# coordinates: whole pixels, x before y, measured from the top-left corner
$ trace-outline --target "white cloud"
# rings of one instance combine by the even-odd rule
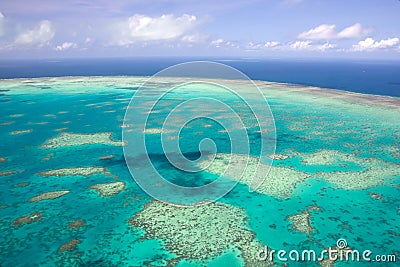
[[[225,43],[225,40],[221,38],[211,41],[211,45],[217,47],[217,48],[221,47],[222,44]]]
[[[358,38],[363,37],[370,33],[372,31],[369,29],[363,28],[361,24],[359,23],[357,23],[344,29],[337,34],[337,38],[340,39],[345,39]]]
[[[314,51],[323,51],[330,50],[336,48],[336,44],[332,44],[328,42],[322,43],[313,43],[313,41],[309,40],[306,40],[302,41],[298,41],[285,43],[281,43],[276,41],[268,41],[264,43],[253,43],[251,42],[246,45],[247,51],[262,50],[268,50],[266,49],[272,50],[289,51],[293,50]]]
[[[66,50],[70,49],[78,47],[76,46],[78,45],[72,42],[64,42],[64,43],[55,47],[55,50],[60,51]]]
[[[247,50],[254,50],[271,49],[278,49],[282,45],[280,42],[274,41],[268,41],[264,43],[257,43],[249,42],[246,47]]]
[[[280,45],[280,43],[275,41],[269,41],[265,43],[264,46],[266,48],[272,48],[276,47]]]
[[[227,49],[236,48],[240,48],[240,44],[239,43],[235,41],[231,41],[225,40],[221,38],[214,40],[210,42],[210,45],[215,47],[218,48],[229,48]]]
[[[197,34],[190,34],[188,35],[184,35],[181,39],[181,41],[191,43],[199,43],[204,42],[206,41],[208,37],[207,35]]]
[[[198,21],[196,17],[197,16],[185,14],[179,17],[176,17],[171,14],[158,17],[152,17],[139,14],[135,14],[127,19],[126,21],[114,25],[117,31],[117,36],[118,40],[116,43],[120,45],[128,45],[138,41],[147,41],[166,40],[175,39],[187,33],[198,25]]]
[[[312,41],[308,40],[306,41],[297,41],[293,43],[286,46],[286,49],[293,50],[299,50],[318,51],[324,51],[336,48],[336,45],[328,42],[321,44],[314,44]]]
[[[323,24],[321,25],[320,25],[315,28],[309,30],[305,32],[300,33],[298,36],[299,39],[331,39],[334,35],[334,30],[336,26],[334,25]]]
[[[42,20],[37,26],[30,30],[28,30],[18,35],[14,42],[17,44],[34,44],[43,45],[49,41],[54,37],[55,33],[54,27],[53,27],[51,22],[47,20]]]
[[[297,50],[305,50],[310,48],[311,47],[311,43],[313,42],[310,41],[297,41],[295,42],[289,46],[291,48]]]
[[[399,38],[389,38],[384,40],[376,41],[372,38],[369,37],[362,41],[358,42],[358,44],[352,46],[352,50],[355,51],[371,51],[381,49],[387,49],[395,47],[399,44]]]
[[[331,24],[323,24],[316,27],[307,31],[300,33],[298,36],[299,39],[318,40],[342,39],[347,39],[364,37],[366,35],[371,31],[363,27],[359,22],[355,24],[345,28],[339,32],[335,31],[337,25]]]
[[[4,35],[4,25],[5,19],[4,15],[0,12],[0,37]]]
[[[325,51],[327,50],[336,48],[336,45],[334,44],[332,44],[328,42],[325,43],[320,45],[317,45],[316,48],[318,50]]]

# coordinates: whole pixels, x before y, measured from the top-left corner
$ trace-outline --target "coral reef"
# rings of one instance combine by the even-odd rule
[[[7,171],[3,171],[1,172],[0,170],[0,177],[3,176],[13,175],[14,174],[24,172],[24,170],[11,170]]]
[[[195,206],[186,207],[170,205],[165,203],[153,200],[145,205],[144,209],[137,213],[128,221],[130,225],[144,229],[146,233],[145,238],[161,238],[165,243],[168,249],[179,257],[200,261],[204,261],[217,256],[228,250],[237,249],[242,252],[242,256],[247,266],[269,266],[273,263],[267,261],[263,262],[258,261],[256,256],[259,249],[263,247],[259,241],[255,239],[254,233],[247,228],[247,217],[242,209],[227,204],[219,203],[211,203]]]
[[[54,199],[58,198],[64,195],[69,193],[71,191],[65,190],[61,190],[63,191],[54,191],[43,193],[37,196],[33,197],[29,199],[29,202],[38,202],[38,201]]]
[[[63,127],[65,128],[59,128],[55,129],[55,131],[60,132],[62,132],[68,129],[69,128]]]
[[[59,248],[58,252],[61,253],[65,251],[70,251],[75,250],[77,245],[80,243],[81,243],[81,241],[77,239],[74,239],[64,244]]]
[[[345,161],[351,161],[355,158],[352,155],[348,154],[343,154],[337,151],[331,150],[322,150],[317,152],[309,154],[299,154],[303,157],[302,162],[303,165],[329,165],[334,163],[340,160]]]
[[[327,172],[323,173],[323,172],[316,174],[321,177],[327,181],[347,190],[358,190],[370,188],[382,185],[398,174],[399,165],[395,164],[391,164],[381,160],[374,160],[370,159],[371,162],[365,171],[336,171],[331,173]]]
[[[0,172],[0,178],[2,176],[6,176],[11,175],[16,173],[16,171],[3,171],[5,172]]]
[[[8,121],[6,122],[2,122],[0,125],[4,125],[2,126],[6,125],[10,125],[15,123],[15,121]]]
[[[14,188],[19,187],[25,187],[29,185],[31,183],[29,182],[23,182],[16,184],[12,187],[16,187]]]
[[[271,159],[276,160],[284,160],[288,158],[288,157],[287,155],[279,154],[274,154],[267,156]]]
[[[77,229],[83,226],[84,226],[84,221],[80,219],[78,219],[74,221],[69,223],[68,226],[68,228]]]
[[[116,141],[111,139],[112,133],[110,132],[105,132],[103,133],[86,134],[66,133],[62,133],[58,136],[50,139],[45,142],[45,143],[40,146],[43,148],[56,148],[70,146],[76,146],[92,144],[100,144],[116,146],[122,146],[124,142],[120,141]]]
[[[112,159],[116,156],[114,155],[106,155],[108,156],[103,156],[99,157],[99,160],[107,160]]]
[[[144,131],[145,134],[156,134],[167,133],[171,133],[171,131],[168,131],[162,128],[146,128]]]
[[[20,226],[26,224],[28,224],[41,220],[43,215],[41,212],[34,212],[25,216],[20,217],[14,220],[12,223],[13,226]]]
[[[315,176],[320,177],[327,181],[347,190],[358,190],[365,189],[381,185],[398,175],[399,164],[387,162],[383,160],[374,158],[365,158],[357,157],[352,154],[348,154],[333,150],[323,150],[309,154],[296,153],[302,157],[302,163],[306,165],[330,165],[336,163],[353,163],[365,169],[361,171],[344,171],[338,170],[331,172],[318,172]]]
[[[383,197],[383,195],[378,193],[370,192],[368,193],[371,198],[377,200],[384,200]]]
[[[218,153],[212,163],[207,167],[208,162],[206,161],[200,163],[200,167],[210,172],[220,175],[222,175],[226,169],[225,176],[239,181],[250,186],[253,180],[257,179],[265,181],[255,189],[260,193],[273,196],[279,198],[285,198],[291,196],[297,184],[300,183],[312,175],[299,171],[295,170],[289,167],[272,166],[261,162],[258,158],[245,155],[233,154],[228,154]]]
[[[322,209],[318,206],[310,206],[305,210],[297,214],[291,215],[286,218],[286,219],[292,223],[292,228],[296,231],[307,234],[311,234],[312,233],[314,229],[311,224],[310,219],[311,214],[310,211],[312,210],[316,210],[318,211]]]
[[[106,168],[102,167],[99,167],[94,166],[90,167],[83,167],[69,168],[65,168],[50,170],[37,173],[39,174],[39,175],[47,177],[52,176],[89,176],[95,174],[102,173],[106,174],[107,173]]]
[[[104,183],[100,184],[96,184],[89,187],[89,189],[93,189],[97,191],[101,196],[111,196],[115,195],[124,190],[125,190],[125,182],[122,182],[118,181],[116,182]]]
[[[10,117],[15,118],[21,117],[25,115],[23,114],[11,114]]]
[[[34,130],[32,129],[27,129],[25,130],[19,130],[13,131],[12,130],[11,135],[18,135],[32,132]]]

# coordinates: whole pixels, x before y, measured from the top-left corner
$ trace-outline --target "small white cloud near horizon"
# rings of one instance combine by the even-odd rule
[[[280,42],[274,41],[268,41],[264,43],[257,43],[249,42],[246,46],[246,50],[250,51],[254,50],[269,49],[278,49],[282,45]]]
[[[324,51],[336,48],[337,46],[336,44],[332,44],[328,42],[325,43],[320,45],[318,45],[316,46],[317,50]]]
[[[337,47],[337,45],[328,42],[322,43],[314,43],[310,40],[305,40],[303,41],[297,41],[285,43],[281,43],[276,41],[268,41],[264,43],[251,43],[253,42],[248,43],[246,47],[247,51],[262,50],[270,50],[291,51],[295,50],[302,51],[300,50],[307,51],[319,51],[323,52],[329,50],[331,50]]]
[[[240,48],[240,44],[239,43],[235,41],[231,41],[225,40],[221,38],[213,40],[210,43],[210,45],[215,47],[216,48],[225,48],[232,49],[232,48],[236,49]]]
[[[274,48],[280,46],[280,43],[276,41],[267,41],[264,45],[265,48]]]
[[[297,50],[305,50],[310,48],[311,47],[311,43],[313,42],[310,41],[297,41],[288,46],[292,49]]]
[[[363,27],[360,23],[356,23],[338,32],[335,30],[337,25],[333,24],[322,24],[314,28],[304,32],[300,33],[297,37],[298,39],[317,40],[345,39],[349,39],[358,38],[364,37],[371,32],[371,30]]]
[[[321,44],[315,44],[311,41],[309,40],[305,40],[307,41],[297,41],[286,46],[289,50],[300,50],[317,51],[321,51],[323,52],[327,50],[333,49],[337,47],[336,44],[332,44],[328,42]]]
[[[37,45],[41,46],[47,43],[53,38],[55,34],[55,30],[51,22],[47,20],[42,20],[44,21],[39,22],[39,24],[32,29],[24,32],[20,34],[16,37],[15,42],[16,44],[29,45]]]
[[[4,35],[5,32],[4,27],[5,16],[0,12],[0,37]]]
[[[184,14],[180,17],[176,17],[172,14],[164,15],[157,17],[152,17],[140,14],[135,14],[124,21],[116,24],[113,28],[118,34],[116,44],[119,45],[129,45],[139,41],[146,41],[169,40],[175,39],[189,33],[199,23],[197,17],[193,15]]]
[[[361,41],[357,44],[352,46],[352,51],[372,51],[382,49],[386,49],[395,48],[399,44],[399,38],[390,38],[378,41],[375,41],[373,38],[369,37],[364,40]]]
[[[198,34],[190,34],[182,36],[181,41],[189,43],[201,43],[207,41],[208,37],[208,35]]]
[[[65,42],[60,45],[56,46],[55,49],[57,51],[62,51],[70,49],[77,48],[77,44],[72,42]]]
[[[212,41],[211,42],[210,44],[213,46],[217,47],[217,48],[221,47],[221,46],[225,41],[224,39],[220,38]]]

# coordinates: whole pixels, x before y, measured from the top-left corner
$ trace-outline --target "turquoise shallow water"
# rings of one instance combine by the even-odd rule
[[[145,212],[152,199],[139,188],[132,178],[125,163],[122,147],[101,142],[53,148],[42,147],[50,140],[64,133],[86,134],[111,133],[111,140],[121,140],[124,114],[130,99],[144,78],[107,77],[83,78],[24,79],[0,81],[0,138],[0,157],[4,158],[0,164],[0,245],[0,266],[7,266],[211,266],[253,266],[244,258],[242,248],[233,242],[228,249],[215,256],[207,257],[207,249],[203,247],[206,260],[193,258],[181,253],[185,245],[173,243],[168,236],[169,229],[165,228],[159,238],[146,234],[146,227],[132,227],[127,221],[139,212]],[[274,161],[272,165],[308,174],[308,178],[296,184],[289,195],[277,195],[267,191],[249,192],[247,185],[240,183],[228,194],[217,202],[244,210],[245,217],[244,227],[251,232],[262,250],[261,244],[277,250],[306,249],[320,250],[335,245],[338,238],[345,238],[350,247],[360,250],[370,249],[374,255],[394,254],[400,262],[398,244],[400,233],[400,148],[399,102],[394,97],[386,104],[380,97],[369,102],[357,94],[342,98],[325,95],[318,89],[312,94],[309,88],[264,83],[262,89],[268,100],[275,119],[277,138],[276,152],[288,158]],[[207,120],[196,120],[181,132],[180,138],[182,149],[189,158],[198,158],[198,142],[204,137],[213,137],[218,147],[218,153],[230,153],[226,134],[219,125]],[[189,186],[206,184],[218,177],[215,173],[206,171],[199,174],[187,175],[171,167],[164,156],[159,141],[160,135],[157,131],[146,134],[148,149],[155,166],[174,183]],[[102,167],[106,171],[84,176],[80,175],[46,176],[39,174],[44,171],[78,167]],[[89,186],[116,181],[124,181],[126,189],[112,196],[101,196]],[[309,233],[296,230],[290,216],[306,211],[313,206],[318,206],[320,210],[309,210]],[[160,121],[182,95],[166,100],[161,113],[152,114],[148,127],[155,130],[161,127]],[[260,152],[257,127],[251,129],[252,121],[249,117],[248,126],[252,156]],[[69,189],[69,193],[58,198],[32,202],[28,200],[45,192]],[[40,220],[16,226],[15,219],[35,212],[43,213]],[[201,244],[207,236],[192,229],[182,229],[182,235],[197,235],[197,243]],[[368,262],[336,262],[336,266],[369,266]],[[316,262],[290,262],[290,266],[318,266]],[[80,240],[75,247],[62,251],[63,245],[72,240]],[[77,219],[84,220],[84,225],[76,229],[67,226]],[[150,90],[165,85],[155,84]],[[256,248],[252,253],[255,259],[258,252]],[[395,267],[397,263],[384,263]],[[184,246],[176,251],[173,247]],[[114,157],[100,159],[110,155]]]

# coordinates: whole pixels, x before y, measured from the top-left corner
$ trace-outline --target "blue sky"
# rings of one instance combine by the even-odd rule
[[[73,0],[65,1],[43,0],[6,0],[0,2],[0,58],[36,58],[154,56],[207,56],[289,58],[386,58],[393,59],[400,58],[400,0],[335,0],[223,0],[203,1],[191,0],[182,1],[174,0]]]

